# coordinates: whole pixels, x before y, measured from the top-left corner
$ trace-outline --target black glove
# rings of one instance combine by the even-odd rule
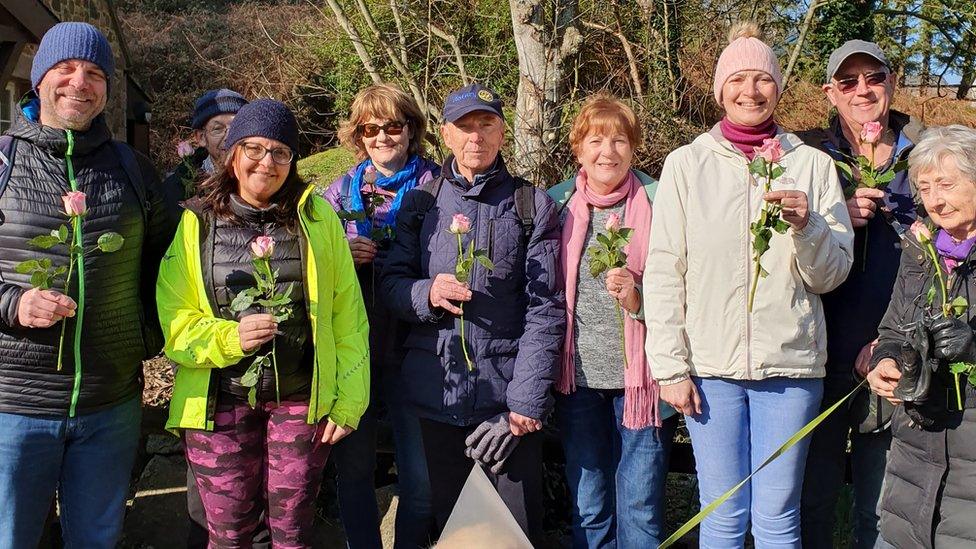
[[[465,455],[479,462],[489,469],[492,473],[497,474],[501,471],[505,461],[517,444],[520,438],[512,434],[509,422],[509,414],[505,411],[478,425],[465,441],[466,446]]]
[[[976,343],[972,329],[965,321],[954,317],[943,317],[934,320],[929,326],[933,347],[931,356],[951,362],[964,362],[971,363],[976,362]]]
[[[894,397],[907,403],[918,402],[924,402],[928,394],[933,372],[938,364],[938,360],[929,358],[930,338],[924,322],[918,322],[911,334],[911,344],[902,343],[897,363],[902,375],[893,393]]]

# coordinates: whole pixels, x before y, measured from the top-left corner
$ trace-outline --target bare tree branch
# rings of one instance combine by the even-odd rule
[[[792,51],[786,68],[782,76],[782,80],[784,88],[788,86],[790,77],[792,74],[804,44],[806,36],[812,25],[814,15],[817,9],[822,5],[819,0],[810,0],[810,2],[802,23],[799,34]]]
[[[620,43],[628,60],[629,69],[631,80],[636,92],[638,96],[643,96],[644,94],[639,71],[631,43],[623,33],[608,27],[604,25],[585,20],[581,24],[585,27],[607,33],[616,37]]]
[[[373,63],[371,58],[364,45],[360,35],[336,0],[326,0],[329,6],[333,12],[339,24],[346,33],[352,43],[355,50],[370,78],[376,84],[382,83],[383,79]],[[308,0],[310,4],[315,5],[309,0]]]

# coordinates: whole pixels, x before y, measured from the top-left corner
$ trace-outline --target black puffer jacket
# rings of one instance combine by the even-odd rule
[[[961,379],[963,409],[959,411],[955,387],[943,361],[934,375],[924,404],[909,404],[897,407],[892,419],[893,438],[886,469],[880,511],[882,537],[897,548],[976,548],[976,442],[976,389]],[[917,360],[918,354],[910,347],[912,329],[927,313],[926,294],[932,283],[934,269],[916,245],[908,245],[904,249],[890,305],[879,329],[880,340],[873,357],[874,364],[885,358],[893,358],[903,370],[906,360]],[[970,304],[976,305],[976,255],[970,254],[969,259],[958,266],[950,277],[950,300],[957,296],[965,296]],[[964,317],[973,327],[976,317],[971,305]],[[923,428],[905,411],[907,406],[917,418],[932,425]]]
[[[88,212],[82,224],[84,249],[93,249],[100,234],[113,230],[126,238],[122,249],[112,254],[89,254],[84,261],[85,300],[82,308],[79,297],[78,276],[73,276],[69,295],[79,303],[79,315],[66,321],[63,370],[56,369],[61,323],[47,329],[28,329],[17,323],[19,297],[30,288],[29,277],[15,272],[16,264],[27,259],[50,258],[55,265],[68,265],[68,254],[65,245],[42,251],[28,246],[27,241],[67,223],[61,197],[71,189],[67,167],[68,133],[26,119],[21,112],[8,134],[15,138],[16,152],[8,184],[0,199],[0,412],[37,416],[60,416],[89,413],[127,401],[140,393],[141,361],[158,353],[162,343],[155,310],[154,285],[159,262],[175,231],[177,219],[159,191],[159,181],[149,160],[136,154],[142,181],[130,181],[119,159],[102,115],[84,132],[72,132],[73,152],[70,159],[78,189],[87,195]],[[82,317],[80,343],[75,350],[75,326]],[[141,204],[135,185],[142,185],[147,204]],[[62,289],[63,277],[53,287]]]
[[[292,302],[292,316],[279,323],[278,329],[282,335],[276,338],[275,350],[278,370],[278,387],[281,397],[302,400],[310,398],[313,363],[313,353],[310,320],[304,297],[303,238],[274,223],[270,208],[261,210],[248,205],[236,196],[231,196],[231,209],[237,219],[231,220],[216,219],[212,211],[204,208],[202,200],[194,198],[188,201],[185,207],[197,214],[206,230],[201,232],[205,283],[216,312],[223,319],[238,320],[246,315],[264,312],[258,305],[240,313],[233,312],[229,306],[238,292],[254,286],[253,267],[249,245],[257,236],[270,235],[275,239],[275,245],[271,261],[273,270],[279,272],[275,283],[280,293],[291,283],[295,285],[290,297]],[[234,366],[211,370],[217,378],[221,398],[246,399],[249,389],[241,385],[241,378],[256,357],[272,351],[272,344],[269,342]],[[258,385],[258,400],[269,401],[275,399],[275,379],[272,369],[264,369]]]

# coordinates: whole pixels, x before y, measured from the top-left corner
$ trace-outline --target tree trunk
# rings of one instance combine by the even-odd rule
[[[514,125],[514,154],[509,163],[510,171],[538,185],[546,185],[560,175],[557,168],[547,161],[558,143],[563,98],[565,90],[565,62],[578,51],[582,41],[578,26],[578,2],[574,0],[510,0],[513,34],[519,61],[519,78]]]
[[[961,78],[956,97],[961,100],[967,99],[970,91],[976,82],[976,50],[976,35],[974,30],[966,35],[963,58],[960,64],[961,72]]]
[[[810,29],[813,19],[815,13],[820,4],[819,0],[809,0],[809,5],[803,20],[797,40],[793,47],[786,69],[783,73],[782,78],[784,88],[788,87],[790,78],[803,47],[806,36]]]

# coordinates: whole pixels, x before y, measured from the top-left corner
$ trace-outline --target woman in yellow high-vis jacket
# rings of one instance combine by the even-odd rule
[[[211,546],[220,547],[249,543],[264,511],[274,546],[307,547],[314,515],[314,503],[330,446],[355,429],[368,404],[369,374],[368,327],[359,285],[344,231],[333,209],[304,184],[296,173],[297,127],[292,113],[282,103],[260,99],[242,108],[229,129],[227,164],[204,185],[204,195],[188,201],[178,232],[163,260],[157,284],[158,310],[165,337],[165,354],[179,364],[167,427],[182,432],[188,461],[206,512]],[[275,280],[275,293],[286,296],[281,306],[270,310],[240,299],[241,292],[256,286],[254,257],[264,257]]]

